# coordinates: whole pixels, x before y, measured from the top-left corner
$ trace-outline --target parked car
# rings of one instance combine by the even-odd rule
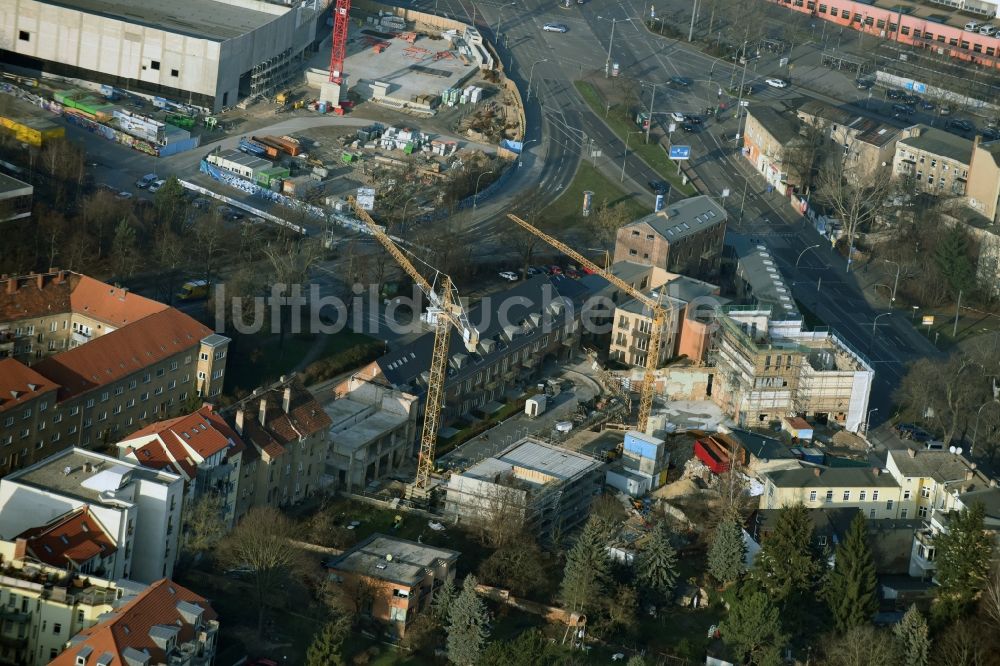
[[[857,88],[862,90],[866,90],[870,89],[874,86],[875,82],[873,79],[867,78],[858,78],[855,82]]]
[[[690,115],[686,115],[684,120],[689,123],[695,125],[699,125],[703,122],[700,116],[694,115],[688,114]]]
[[[519,279],[517,273],[510,271],[503,271],[499,273],[500,277],[506,280],[514,282]]]
[[[154,173],[144,175],[135,182],[135,186],[140,189],[144,189],[148,187],[153,183],[158,180],[158,176]]]
[[[914,111],[913,107],[906,104],[897,104],[892,104],[892,109],[895,114],[906,115],[911,115]]]
[[[134,198],[131,192],[125,191],[121,191],[117,193],[116,198],[123,200],[128,200]]]
[[[678,87],[687,87],[691,85],[692,81],[690,78],[678,76],[670,78],[670,83]]]
[[[766,78],[765,83],[769,86],[781,89],[788,87],[788,82],[783,79],[779,78]]]
[[[927,111],[933,111],[936,107],[935,103],[927,100],[921,100],[919,104],[921,109]]]
[[[947,127],[954,129],[964,132],[969,132],[975,129],[974,125],[970,122],[966,120],[962,119],[951,119],[948,123]]]
[[[684,132],[689,133],[694,133],[698,132],[698,126],[688,122],[684,122],[681,127]]]
[[[543,31],[551,32],[564,33],[568,32],[568,28],[565,24],[551,23],[546,23],[543,27]]]
[[[981,131],[982,140],[987,141],[995,141],[1000,139],[1000,130],[995,129],[991,128],[986,128]]]
[[[891,100],[901,100],[905,99],[906,95],[903,91],[895,89],[888,89],[886,92],[886,97]]]
[[[669,185],[665,181],[659,180],[651,180],[648,184],[652,191],[656,194],[661,195],[665,195],[669,190]]]
[[[542,267],[528,267],[527,272],[528,276],[543,275],[547,271]]]
[[[150,193],[154,193],[158,191],[165,185],[166,181],[163,179],[157,179],[152,183],[148,186],[148,190]]]
[[[685,118],[685,114],[678,112],[671,112],[670,116],[672,120],[679,123],[684,122]]]
[[[950,115],[952,111],[950,107],[946,105],[942,105],[939,110],[939,115]]]

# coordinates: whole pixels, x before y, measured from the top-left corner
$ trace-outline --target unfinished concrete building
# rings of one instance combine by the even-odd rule
[[[831,331],[805,331],[800,320],[773,319],[770,308],[760,309],[754,306],[735,306],[726,309],[719,319],[712,356],[716,369],[712,398],[742,425],[752,426],[779,419],[784,416],[802,416],[822,422],[828,420],[856,433],[864,426],[874,372],[869,362]]]
[[[334,400],[323,408],[331,420],[330,439],[331,443],[326,464],[326,473],[338,488],[348,490],[363,488],[367,484],[393,474],[402,466],[414,460],[414,451],[417,435],[418,398],[410,394],[355,376],[338,387]]]

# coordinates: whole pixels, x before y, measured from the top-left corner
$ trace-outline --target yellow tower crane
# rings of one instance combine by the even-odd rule
[[[658,302],[619,278],[607,269],[601,267],[561,241],[540,230],[513,214],[507,214],[511,220],[526,230],[573,259],[580,265],[585,267],[607,280],[613,285],[641,302],[652,314],[652,326],[647,350],[644,379],[641,387],[637,426],[640,431],[646,431],[652,406],[655,384],[655,372],[657,365],[663,328],[667,322],[671,311],[666,309]]]
[[[363,221],[373,235],[429,299],[432,313],[436,314],[434,321],[434,342],[429,375],[415,486],[419,490],[426,490],[433,468],[440,413],[443,403],[452,325],[461,332],[466,348],[471,352],[475,352],[479,342],[479,334],[469,321],[456,289],[448,275],[438,271],[432,284],[413,265],[392,239],[351,196],[349,201],[358,217]]]

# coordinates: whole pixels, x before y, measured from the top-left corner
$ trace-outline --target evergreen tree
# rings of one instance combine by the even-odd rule
[[[747,584],[741,589],[726,618],[721,624],[720,629],[723,641],[734,651],[740,663],[751,663],[757,666],[777,666],[782,663],[781,653],[788,640],[787,635],[783,633],[778,610],[772,603],[767,592],[754,584]]]
[[[465,577],[461,591],[451,605],[447,635],[447,653],[449,661],[458,666],[472,666],[479,661],[489,634],[487,626],[489,622],[489,614],[484,602],[477,594],[475,588],[478,582],[473,574]]]
[[[677,553],[670,542],[668,530],[663,520],[655,525],[645,546],[638,554],[636,558],[636,576],[638,581],[646,589],[653,591],[663,598],[669,597],[672,593],[678,576],[677,567]]]
[[[643,657],[639,655],[634,655],[626,662],[626,666],[646,666],[646,663]]]
[[[904,665],[909,666],[928,666],[930,642],[928,636],[928,626],[925,619],[915,605],[911,605],[900,622],[893,627],[897,650]]]
[[[520,633],[515,639],[502,641],[491,641],[487,646],[479,663],[490,666],[571,666],[575,663],[573,651],[568,647],[551,642],[539,629],[534,628]]]
[[[341,651],[344,641],[350,632],[350,619],[346,616],[338,616],[335,620],[328,622],[316,636],[306,652],[306,666],[340,666],[345,663]]]
[[[744,571],[744,560],[746,553],[746,545],[743,538],[742,528],[735,515],[729,514],[721,519],[714,532],[714,538],[708,552],[708,565],[709,573],[718,581],[725,584],[734,582]]]
[[[986,584],[989,577],[992,553],[992,537],[985,532],[984,524],[985,510],[981,503],[976,503],[971,508],[949,515],[947,531],[938,534],[934,539],[937,566],[936,578],[940,588],[934,609],[936,618],[944,620],[953,619],[965,612]]]
[[[431,616],[439,626],[447,623],[450,615],[451,607],[458,593],[454,585],[453,579],[448,578],[434,594],[432,599],[431,610]]]
[[[807,509],[801,504],[781,508],[773,532],[764,539],[753,570],[754,577],[776,603],[781,604],[798,601],[811,591],[821,570],[817,555],[812,545],[813,529],[812,522]]]
[[[600,527],[596,521],[588,520],[576,542],[567,554],[563,580],[560,588],[559,599],[569,610],[576,612],[586,612],[597,607],[602,601],[608,586],[610,565],[607,555],[607,545],[603,539]]]
[[[876,571],[872,554],[868,543],[867,526],[863,513],[858,511],[849,528],[843,542],[837,546],[835,556],[835,565],[828,579],[824,592],[833,617],[836,629],[844,634],[850,629],[870,622],[878,608]]]
[[[975,284],[975,267],[969,256],[968,237],[961,225],[954,225],[945,235],[937,245],[934,255],[934,261],[942,278],[950,288],[954,297],[962,290],[967,295]]]

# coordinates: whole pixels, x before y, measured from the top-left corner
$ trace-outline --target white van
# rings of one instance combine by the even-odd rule
[[[993,36],[997,32],[997,28],[991,25],[985,25],[980,27],[979,32],[980,34],[988,36]]]
[[[982,24],[976,21],[969,21],[965,26],[965,31],[973,32],[977,32]]]

